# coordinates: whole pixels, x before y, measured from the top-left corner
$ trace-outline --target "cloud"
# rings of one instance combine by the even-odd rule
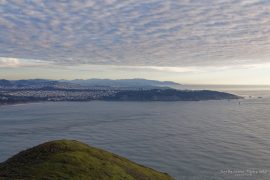
[[[11,68],[28,67],[47,67],[51,64],[46,61],[39,60],[27,59],[12,58],[0,57],[0,68]]]
[[[0,57],[28,59],[31,65],[31,59],[39,59],[48,63],[67,65],[89,64],[106,65],[137,66],[161,67],[165,70],[180,71],[190,70],[190,67],[203,66],[219,66],[270,63],[270,37],[266,35],[270,33],[270,1],[264,0],[249,0],[245,1],[237,0],[203,0],[199,1],[185,0],[180,1],[170,0],[151,0],[147,1],[139,0],[79,0],[75,1],[69,0],[62,1],[44,0],[31,1],[25,0],[2,0],[0,4]]]
[[[0,58],[0,67],[16,67],[20,66],[20,63],[18,59],[16,58]]]

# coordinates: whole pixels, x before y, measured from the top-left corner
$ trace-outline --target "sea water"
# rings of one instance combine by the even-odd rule
[[[136,162],[170,174],[177,179],[189,179],[193,180],[210,179],[270,179],[270,91],[266,89],[260,90],[252,89],[246,90],[232,89],[232,91],[246,97],[246,99],[236,100],[201,101],[193,102],[104,102],[100,101],[84,102],[51,102],[4,106],[0,106],[0,161],[3,161],[22,150],[47,141],[58,139],[75,139],[126,157]]]

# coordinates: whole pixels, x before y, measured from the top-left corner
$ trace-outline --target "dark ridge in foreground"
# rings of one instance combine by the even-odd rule
[[[120,180],[136,180],[134,179],[143,180],[169,180],[174,179],[167,174],[159,172],[147,167],[134,163],[127,159],[106,151],[92,147],[80,142],[72,140],[58,140],[49,142],[39,145],[27,150],[23,151],[4,162],[0,164],[0,179],[18,179],[22,180],[35,179],[41,179],[52,180],[56,179],[89,180],[94,180],[98,179],[107,180],[115,179]]]

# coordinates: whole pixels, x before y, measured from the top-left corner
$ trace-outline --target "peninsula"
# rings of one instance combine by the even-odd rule
[[[79,80],[74,80],[76,83],[60,81],[44,80],[37,79],[33,80],[20,80],[16,81],[0,80],[0,105],[7,104],[22,103],[48,101],[90,101],[94,100],[111,101],[190,101],[211,100],[234,99],[238,99],[242,97],[228,93],[206,90],[177,90],[165,85],[175,84],[172,82],[162,82],[149,80],[139,80],[141,79],[112,81],[106,80],[89,80],[85,81],[93,85],[86,85],[84,80],[82,84],[78,84]],[[108,82],[108,86],[105,86],[104,82]],[[149,81],[149,85],[146,83]]]

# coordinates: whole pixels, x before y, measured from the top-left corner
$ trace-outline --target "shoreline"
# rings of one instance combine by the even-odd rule
[[[8,103],[0,104],[0,107],[7,106],[15,106],[20,105],[33,104],[37,104],[35,103],[39,104],[37,103],[49,102],[47,101],[37,101],[39,102],[35,101],[31,101],[33,102],[21,102],[15,103],[17,102],[13,103]]]
[[[10,103],[0,104],[0,107],[13,106],[25,105],[30,104],[35,104],[50,103],[65,102],[69,103],[70,102],[97,102],[95,101],[102,102],[191,102],[214,101],[228,101],[239,100],[248,99],[246,98],[240,98],[238,99],[221,99],[197,100],[174,100],[176,101],[171,100],[167,101],[161,100],[156,100],[150,101],[152,100],[146,100],[142,101],[142,100],[109,100],[96,100],[78,101],[34,101],[28,102]],[[253,98],[256,99],[258,98]]]

